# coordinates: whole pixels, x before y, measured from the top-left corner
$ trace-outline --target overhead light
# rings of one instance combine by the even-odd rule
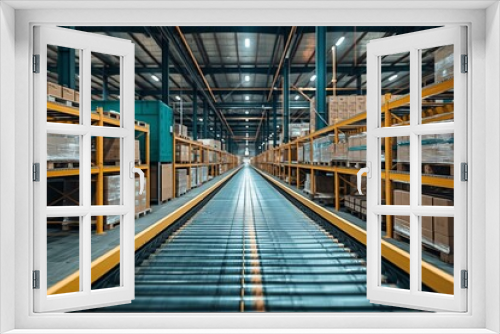
[[[201,118],[199,118],[199,121],[202,122],[204,120]]]
[[[248,47],[246,48],[250,47],[250,39],[249,38],[245,38],[245,42],[243,43],[245,43],[245,47]]]
[[[396,73],[395,75],[392,75],[391,78],[390,76],[388,80],[391,81],[395,80],[398,76]]]
[[[335,44],[337,46],[341,45],[344,41],[345,39],[345,37],[343,36],[339,38]]]
[[[245,75],[244,79],[245,79],[246,82],[250,81],[250,76],[249,75]]]
[[[261,149],[261,146],[259,146],[259,149]]]
[[[249,114],[249,111],[245,111],[245,114]]]
[[[300,96],[299,98],[299,95],[296,95],[295,98],[295,100],[299,100]]]
[[[277,128],[281,127],[279,126],[281,125],[277,125]]]
[[[311,82],[316,80],[316,75],[315,74],[311,76],[310,80]]]
[[[213,128],[211,126],[210,131],[213,131]]]
[[[249,100],[249,96],[247,94],[245,97],[246,102],[247,101]]]
[[[247,126],[246,124],[246,128],[249,128],[248,124]]]
[[[155,75],[151,75],[151,78],[156,81],[158,82],[161,80]]]
[[[174,98],[176,98],[176,100],[180,101],[181,99],[179,95],[178,95]]]
[[[245,137],[249,137],[249,134],[247,133],[246,132]]]
[[[250,120],[247,118],[244,120],[247,122]]]

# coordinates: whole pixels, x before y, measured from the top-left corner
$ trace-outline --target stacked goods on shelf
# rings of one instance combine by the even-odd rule
[[[163,202],[172,198],[173,193],[172,184],[173,171],[172,164],[161,164],[161,175],[159,179],[157,177],[158,173],[157,171],[158,167],[157,164],[151,164],[151,199],[158,201],[158,189],[161,189],[159,202]]]
[[[292,160],[288,161],[288,149],[281,151],[280,163],[281,162],[297,162],[297,151],[296,147],[291,147],[291,151],[290,155],[291,159]]]
[[[289,124],[289,138],[291,142],[297,138],[305,136],[309,133],[309,123],[293,123]],[[272,147],[272,140],[270,140],[269,146],[270,147]]]
[[[140,142],[139,140],[135,140],[135,162],[140,164],[141,163],[140,146]]]
[[[176,169],[175,174],[176,179],[175,186],[176,195],[177,197],[182,195],[186,193],[188,189],[188,184],[187,169]]]
[[[219,140],[211,139],[198,139],[198,142],[200,142],[205,146],[209,146],[207,147],[218,149],[216,150],[221,150],[221,143]]]
[[[47,162],[79,162],[80,158],[79,153],[80,152],[79,145],[79,136],[72,136],[51,134],[47,134]]]
[[[346,195],[344,198],[344,203],[345,207],[349,209],[352,212],[361,214],[366,215],[366,196],[364,195]]]
[[[79,92],[69,88],[56,84],[57,83],[48,82],[47,85],[47,94],[49,97],[49,101],[51,100],[50,97],[56,98],[68,101],[73,102],[79,103]]]
[[[333,160],[337,160],[342,161],[347,160],[348,154],[348,143],[344,142],[340,142],[338,143],[334,143],[333,146]]]
[[[190,162],[189,151],[189,146],[181,144],[176,144],[175,154],[176,154],[175,158],[177,163],[188,163]]]
[[[348,137],[348,162],[366,162],[366,133],[356,135]]]
[[[435,81],[436,83],[444,81],[453,78],[454,72],[454,50],[452,45],[448,45],[450,46],[445,46],[440,48],[434,52],[434,67]]]
[[[334,182],[332,173],[327,173],[324,175],[314,175],[314,189],[316,194],[320,194],[324,195],[333,196],[334,190]],[[311,186],[312,186],[309,173],[306,173],[306,178],[304,184],[304,190],[308,192],[312,192]]]
[[[303,161],[307,163],[311,163],[311,159],[310,155],[311,147],[310,149],[311,145],[310,142],[304,142],[303,147]]]
[[[421,142],[422,158],[422,163],[436,163],[453,164],[454,160],[454,134],[439,134],[437,135],[423,135]],[[409,144],[410,146],[409,137],[398,137],[397,142],[397,162],[409,162]]]
[[[103,180],[103,205],[121,205],[120,196],[121,175],[104,175]],[[107,225],[115,224],[120,222],[120,216],[104,216],[104,223]],[[136,213],[137,211],[137,206],[138,194],[136,190]]]
[[[211,163],[216,163],[217,159],[217,152],[211,151],[209,151],[208,155],[209,159],[208,162]]]
[[[330,96],[327,98],[328,110],[329,124],[332,125],[336,124],[342,121],[353,117],[358,114],[366,112],[366,95],[349,95],[347,96]]]
[[[187,138],[188,136],[188,130],[187,126],[182,125],[178,124],[174,124],[174,133],[179,136],[181,136]]]
[[[299,163],[304,162],[304,148],[303,146],[299,146],[297,152],[298,150],[297,155],[297,162]]]
[[[289,183],[293,185],[296,184],[297,180],[297,170],[294,168],[290,170],[291,174],[290,178],[288,175],[285,178],[285,182]]]
[[[204,183],[208,181],[209,176],[208,175],[208,166],[201,166],[203,167],[198,167],[198,172],[197,170],[198,176],[202,179],[198,181],[201,183]]]
[[[196,167],[191,167],[190,170],[190,187],[189,187],[190,189],[194,188],[198,186],[197,169]]]
[[[421,217],[422,227],[422,241],[424,245],[437,250],[443,254],[446,254],[446,262],[452,262],[453,249],[454,245],[453,239],[454,231],[454,222],[452,217],[426,217]],[[394,225],[394,230],[409,239],[410,233],[410,220],[409,216],[395,216]],[[421,205],[428,206],[453,206],[453,201],[438,197],[427,195],[422,195]],[[409,192],[401,190],[394,190],[394,205],[410,205],[410,197]]]

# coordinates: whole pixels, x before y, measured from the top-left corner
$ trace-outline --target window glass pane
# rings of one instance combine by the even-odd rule
[[[92,76],[91,89],[92,124],[95,126],[120,126],[121,122],[121,114],[120,93],[121,88],[120,65],[121,61],[120,57],[96,52],[92,52],[91,57],[92,67],[91,72]]]
[[[454,86],[453,82],[454,68],[454,49],[453,45],[439,47],[421,50],[422,86],[423,99],[422,100],[421,123],[425,124],[430,123],[439,122],[443,120],[454,120]],[[428,92],[433,91],[432,95]]]
[[[80,205],[80,181],[79,177],[80,155],[80,136],[63,135],[53,134],[47,134],[47,206],[71,206]]]
[[[453,294],[454,278],[453,280],[454,270],[454,219],[451,217],[420,217],[422,229],[422,274],[426,266],[430,265],[443,271],[449,275],[449,280],[442,280],[446,283],[431,286],[423,284],[421,288],[424,291],[429,291],[447,294]],[[445,204],[441,198],[436,203],[440,205]],[[426,199],[431,202],[433,198]]]
[[[391,238],[388,234],[387,224],[389,216],[380,216],[379,220],[381,235],[381,246],[383,241],[386,242],[403,252],[408,254],[408,260],[405,264],[404,271],[399,270],[395,270],[394,266],[388,262],[383,257],[381,260],[381,279],[380,284],[382,287],[386,287],[410,290],[410,259],[409,261],[410,246],[409,242],[410,238],[410,216],[393,216],[390,218],[394,218],[394,222],[393,237]]]
[[[382,56],[380,61],[381,65],[381,81],[380,85],[381,89],[381,108],[380,127],[407,125],[410,116],[409,107],[410,97],[409,99],[410,85],[410,52],[404,52],[402,53]]]
[[[453,205],[454,193],[453,185],[454,171],[454,134],[439,134],[437,135],[427,135],[421,136],[422,186],[422,194],[436,195],[451,200],[451,205]]]
[[[121,205],[121,143],[122,139],[118,138],[102,137],[92,137],[91,141],[92,151],[92,169],[93,201],[93,205]]]
[[[120,266],[121,260],[120,248],[121,232],[120,230],[121,216],[93,216],[91,222],[91,257],[94,265],[91,270],[92,284],[92,290],[111,288],[121,286]],[[95,263],[103,256],[108,256],[109,262],[105,273],[99,268],[95,268]],[[106,233],[99,233],[97,226],[101,221],[105,226]]]
[[[80,86],[79,67],[79,58],[80,50],[49,45],[47,47],[47,122],[80,123],[80,97],[79,90]]]
[[[53,295],[80,291],[79,269],[80,263],[80,229],[82,217],[66,217],[62,218],[47,218],[47,295]]]

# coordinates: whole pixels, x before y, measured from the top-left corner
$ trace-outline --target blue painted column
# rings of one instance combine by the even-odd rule
[[[192,98],[193,103],[193,107],[192,126],[192,132],[193,140],[195,140],[195,142],[198,138],[198,123],[197,104],[197,89],[196,87],[193,91],[193,100]]]
[[[316,113],[317,111],[316,120],[316,130],[322,129],[327,126],[326,120],[328,120],[326,105],[326,84],[327,80],[326,67],[326,27],[322,26],[323,27],[316,27],[315,33],[316,41],[315,63],[316,69]]]
[[[286,58],[283,65],[283,100],[284,98],[283,105],[284,122],[283,128],[284,134],[283,139],[284,143],[289,143],[289,134],[290,112],[290,72],[290,62],[288,58]]]
[[[209,113],[208,104],[206,100],[203,100],[203,120],[202,131],[202,135],[204,139],[208,138],[208,129],[209,117]]]
[[[109,90],[108,75],[108,71],[106,66],[105,68],[104,66],[102,76],[103,74],[103,83],[102,96],[102,100],[106,101],[107,100],[109,99]]]
[[[62,47],[58,47],[58,58],[57,63],[58,79],[58,83],[63,86],[69,88],[74,89],[76,88],[75,81],[76,83],[75,62],[75,49]]]
[[[161,44],[162,52],[162,70],[161,68],[162,74],[162,79],[161,96],[162,102],[168,105],[169,103],[169,40],[166,38],[162,38],[162,46]]]
[[[278,95],[275,93],[273,93],[272,107],[273,117],[272,127],[273,139],[273,147],[276,147],[277,145],[277,141],[278,137],[277,132],[277,109]]]

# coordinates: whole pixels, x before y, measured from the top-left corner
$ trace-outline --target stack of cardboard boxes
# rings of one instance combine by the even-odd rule
[[[57,83],[48,82],[47,85],[47,95],[56,98],[64,100],[71,102],[74,102],[79,103],[80,96],[79,92],[69,88],[56,84]]]
[[[330,125],[336,124],[344,120],[349,119],[353,117],[358,114],[366,112],[366,95],[348,95],[346,96],[329,96],[327,100],[329,120]]]
[[[421,216],[422,228],[422,239],[423,243],[445,254],[452,255],[454,244],[453,240],[454,232],[454,223],[452,217],[435,217]],[[398,233],[407,237],[410,236],[410,216],[395,216],[394,223],[394,230]],[[453,206],[453,201],[443,198],[426,195],[422,195],[421,203],[425,206]],[[394,190],[394,205],[410,205],[410,193],[402,190]],[[448,256],[448,262],[453,260]]]
[[[79,162],[80,158],[79,151],[80,153],[79,144],[79,137],[77,136],[62,135],[52,134],[47,134],[47,162]]]
[[[176,144],[176,151],[175,149],[176,157],[176,163],[189,163],[190,161],[189,150],[189,146],[181,144]]]
[[[454,53],[453,44],[448,46],[441,47],[435,51],[434,56],[434,67],[435,81],[436,83],[444,81],[453,78],[454,72]]]
[[[362,133],[362,134],[355,135],[348,138],[348,161],[353,162],[366,162],[366,134]]]
[[[187,169],[176,169],[175,173],[176,177],[175,188],[176,193],[176,197],[178,197],[186,193],[188,189],[188,184]]]
[[[184,137],[188,137],[188,130],[187,126],[178,124],[174,124],[174,133],[179,136]]]
[[[422,136],[421,144],[422,158],[422,163],[438,163],[453,164],[454,160],[454,134],[439,134],[437,135],[426,135]],[[397,162],[410,162],[410,142],[409,137],[397,137]]]
[[[151,163],[151,185],[150,183],[151,190],[151,198],[158,201],[158,186],[161,190],[160,193],[160,197],[159,201],[162,202],[166,201],[172,198],[173,194],[172,181],[173,175],[173,171],[172,164],[160,164],[161,173],[160,180],[157,179],[158,174],[157,170],[159,165]]]
[[[314,178],[315,193],[329,195],[333,196],[334,190],[334,181],[332,173],[327,173],[324,175],[315,175]],[[306,172],[306,178],[304,184],[304,189],[309,192],[312,192],[311,186],[312,186],[310,174]]]

